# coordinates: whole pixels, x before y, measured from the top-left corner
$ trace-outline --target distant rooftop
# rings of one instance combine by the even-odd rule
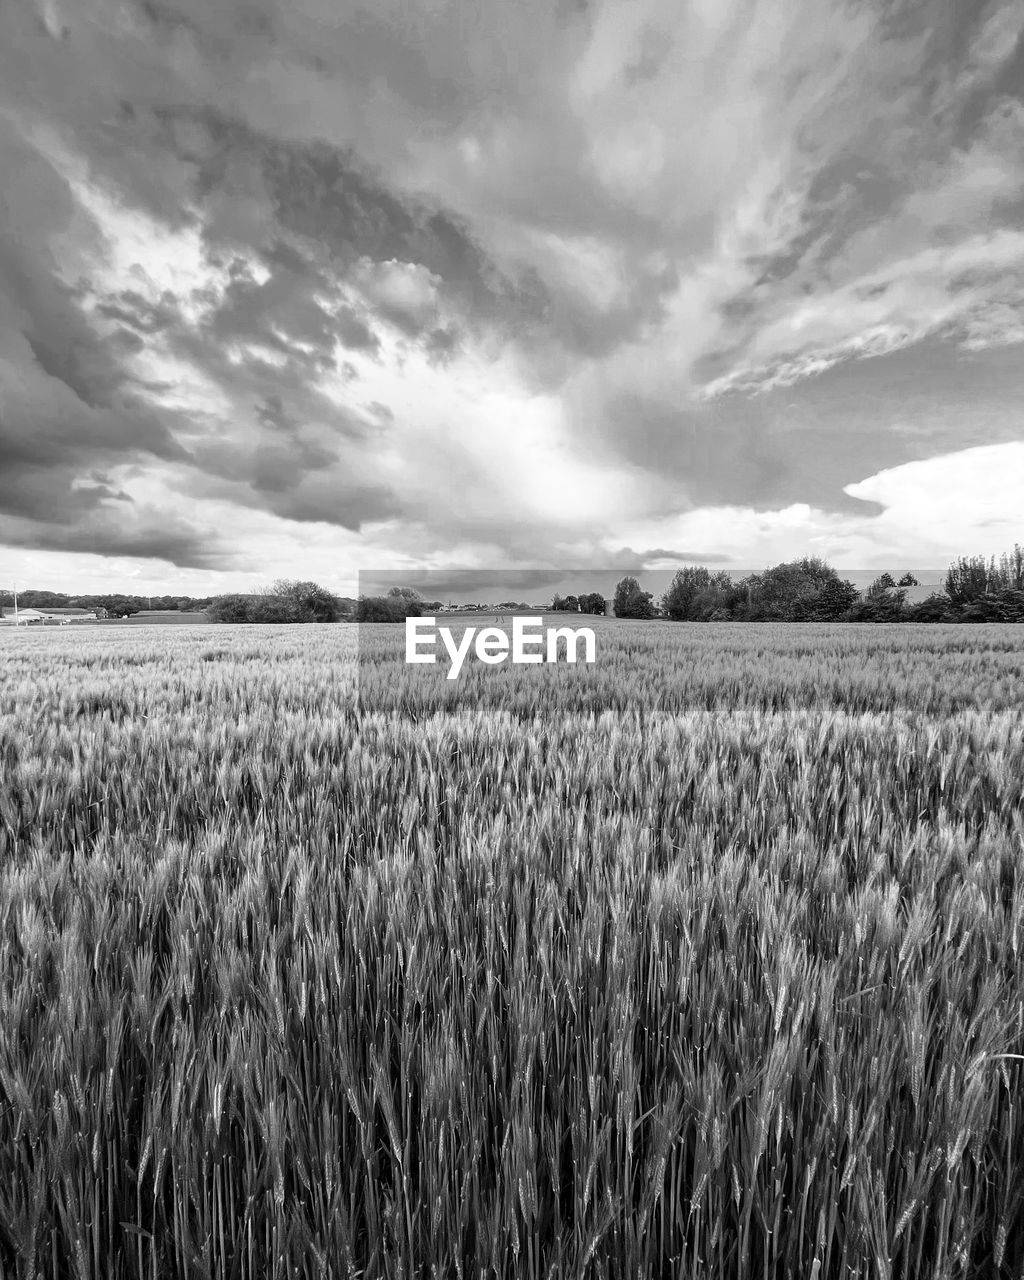
[[[53,606],[22,606],[17,609],[18,615],[29,614],[43,614],[51,616],[81,616],[95,611],[79,607]],[[13,617],[16,611],[13,606],[4,606],[2,610],[2,617]]]

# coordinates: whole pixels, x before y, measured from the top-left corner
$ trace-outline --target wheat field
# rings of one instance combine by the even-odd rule
[[[0,635],[0,1274],[4,1277],[507,1277],[870,1278],[1021,1277],[1024,1269],[1024,644],[1020,628],[608,623],[593,667],[468,668],[458,682],[404,664],[401,628],[332,626],[67,631]]]

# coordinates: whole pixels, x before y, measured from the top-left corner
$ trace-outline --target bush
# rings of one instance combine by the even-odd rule
[[[265,598],[284,603],[277,604],[277,610],[282,613],[290,609],[293,616],[286,618],[284,616],[262,619],[272,621],[335,622],[342,616],[342,606],[338,598],[315,582],[303,581],[279,580]]]
[[[971,623],[998,622],[1024,622],[1024,592],[1011,590],[994,593],[986,593],[974,599],[959,613],[960,621]]]
[[[231,594],[217,598],[206,608],[207,615],[212,621],[230,623],[275,624],[337,621],[345,614],[342,602],[330,592],[313,582],[281,580],[268,589],[251,595]]]
[[[891,623],[905,620],[905,616],[903,597],[897,592],[884,591],[876,594],[867,593],[858,599],[845,614],[845,620],[855,622]]]
[[[818,558],[805,558],[777,565],[744,581],[747,600],[741,615],[752,621],[831,621],[841,619],[856,601],[858,594],[852,583],[841,578],[831,566]]]
[[[240,594],[230,594],[216,598],[206,610],[207,615],[211,621],[226,623],[240,623],[253,621],[250,615],[252,597]]]
[[[406,597],[382,596],[371,597],[361,596],[357,604],[356,613],[356,622],[404,623],[407,617],[417,617],[422,615],[422,607],[419,602]]]
[[[958,620],[958,615],[952,606],[948,597],[943,593],[933,593],[924,600],[910,606],[905,613],[906,621],[931,623],[942,622],[954,622]]]
[[[721,597],[732,589],[733,584],[728,574],[722,571],[713,575],[704,566],[688,566],[677,571],[661,602],[662,615],[674,621],[696,620],[721,608],[722,604]]]

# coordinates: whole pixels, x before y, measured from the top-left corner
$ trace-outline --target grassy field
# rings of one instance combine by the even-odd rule
[[[469,667],[457,682],[403,663],[401,627],[67,629],[0,635],[0,1276],[563,1277],[1020,1278],[1024,1267],[1024,639],[1019,628],[598,624],[598,661],[593,667]]]

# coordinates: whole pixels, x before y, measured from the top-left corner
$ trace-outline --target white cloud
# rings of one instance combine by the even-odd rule
[[[594,521],[623,502],[642,503],[644,488],[639,478],[631,479],[617,466],[594,463],[579,453],[568,430],[560,397],[535,394],[523,385],[511,359],[488,360],[471,349],[456,356],[451,364],[439,368],[417,349],[404,348],[393,338],[385,337],[378,358],[355,356],[351,360],[359,375],[354,385],[362,402],[386,404],[394,416],[386,437],[375,449],[372,474],[399,495],[404,507],[454,531],[462,521],[499,529],[534,524],[548,530]],[[353,388],[332,376],[324,379],[325,391],[350,402]]]
[[[440,278],[422,265],[394,260],[375,262],[364,257],[358,265],[353,281],[362,291],[366,300],[375,308],[384,308],[397,314],[419,328],[423,328],[438,317]]]
[[[517,247],[521,257],[541,269],[542,277],[588,309],[606,312],[628,300],[630,286],[629,267],[620,249],[596,236],[570,236],[527,228],[517,239]]]
[[[889,469],[845,488],[851,496],[883,504],[886,510],[869,525],[877,543],[897,545],[910,542],[944,548],[950,556],[966,552],[996,554],[1024,535],[1021,496],[1024,492],[1024,441],[974,448]]]
[[[1010,289],[1024,309],[1024,233],[1007,230],[975,235],[953,246],[930,246],[905,259],[864,274],[832,290],[779,307],[776,316],[766,319],[750,343],[744,363],[700,389],[702,398],[712,398],[730,389],[769,390],[820,373],[845,359],[884,355],[910,345],[951,326],[970,334],[973,346],[1009,344],[1022,316],[999,299]]]

